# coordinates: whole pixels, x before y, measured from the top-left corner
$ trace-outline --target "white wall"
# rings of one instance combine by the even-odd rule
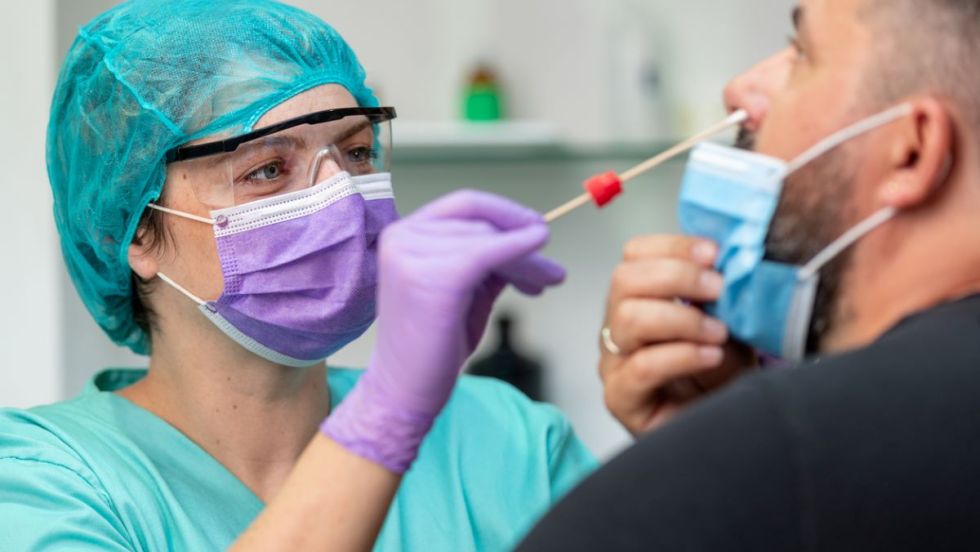
[[[409,120],[451,120],[457,116],[462,79],[476,59],[488,59],[500,69],[514,117],[555,122],[570,142],[608,144],[620,141],[623,126],[633,114],[618,102],[615,87],[620,83],[617,32],[634,24],[650,30],[647,36],[665,75],[665,93],[675,107],[669,113],[670,132],[677,134],[703,126],[721,115],[720,92],[728,78],[781,46],[793,0],[418,0],[371,0],[368,18],[365,3],[297,0],[290,2],[318,14],[339,29],[357,51],[383,101],[398,106],[400,118],[395,124],[396,146],[399,123]],[[47,78],[74,36],[76,28],[113,3],[109,0],[56,0],[57,50],[51,57],[50,39],[36,33],[34,25],[19,25],[4,36],[17,69],[34,75],[31,89],[13,91],[37,109],[10,109],[11,102],[3,101],[0,112],[18,117],[14,128],[34,129],[28,140],[17,134],[15,166],[26,172],[23,182],[32,181],[29,213],[17,222],[0,219],[0,225],[11,225],[26,241],[11,244],[35,263],[29,277],[4,271],[2,293],[19,308],[2,322],[16,340],[0,354],[13,354],[0,378],[0,403],[13,401],[5,389],[16,384],[35,393],[15,392],[28,404],[75,393],[93,373],[104,366],[143,365],[146,361],[110,344],[84,310],[57,264],[42,160],[30,142],[40,140],[49,94]],[[594,451],[605,457],[628,441],[626,435],[604,410],[596,370],[596,339],[609,275],[619,258],[622,245],[633,234],[675,231],[674,208],[682,163],[675,163],[633,187],[623,199],[603,213],[582,212],[556,225],[549,253],[569,267],[569,281],[560,289],[534,301],[507,294],[501,304],[521,317],[521,343],[546,363],[552,396]],[[494,190],[543,211],[576,194],[583,178],[605,169],[622,169],[639,160],[610,150],[610,158],[571,158],[501,163],[486,161],[411,162],[395,165],[395,180],[401,211],[406,212],[443,193],[462,186]],[[373,341],[370,334],[334,358],[335,364],[363,366]],[[17,3],[17,17],[52,17],[48,3]],[[37,55],[25,44],[46,42]],[[29,372],[21,368],[30,364],[44,367]]]
[[[0,21],[7,22],[0,36],[0,52],[5,53],[2,65],[5,78],[0,88],[0,166],[4,168],[1,187],[3,214],[0,218],[0,268],[0,369],[0,406],[25,406],[61,398],[63,374],[60,361],[61,328],[59,310],[61,288],[58,284],[60,270],[44,158],[45,125],[54,77],[54,2],[46,0],[37,0],[30,2],[0,2]]]
[[[629,116],[617,102],[616,86],[624,81],[614,70],[626,55],[616,37],[635,25],[645,30],[665,75],[667,94],[675,108],[669,116],[670,130],[687,133],[711,123],[723,113],[718,95],[729,77],[784,45],[793,0],[424,0],[372,0],[370,18],[364,18],[364,4],[356,2],[325,2],[321,0],[292,0],[293,4],[317,14],[336,27],[354,47],[385,101],[397,104],[402,119],[441,120],[457,116],[461,84],[475,60],[488,60],[498,67],[507,89],[511,114],[516,118],[549,120],[560,124],[571,141],[588,143],[614,141],[621,137],[616,123]]]

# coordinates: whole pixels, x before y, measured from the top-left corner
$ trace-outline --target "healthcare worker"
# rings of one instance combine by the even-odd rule
[[[549,231],[535,212],[489,194],[459,191],[398,222],[389,171],[393,109],[379,106],[353,53],[334,29],[302,10],[265,0],[143,0],[120,4],[81,28],[60,73],[51,112],[47,160],[63,254],[75,286],[91,314],[114,342],[149,356],[149,371],[109,369],[96,376],[80,396],[64,403],[0,413],[0,549],[195,550],[360,549],[406,550],[502,550],[513,544],[537,516],[593,466],[594,461],[556,409],[532,403],[504,384],[468,377],[456,385],[457,374],[483,332],[493,301],[507,284],[533,296],[563,280],[563,268],[537,254]],[[324,360],[363,333],[378,316],[378,340],[366,372],[326,367]]]

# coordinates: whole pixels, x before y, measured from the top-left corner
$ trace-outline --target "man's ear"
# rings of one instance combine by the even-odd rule
[[[158,261],[151,248],[147,245],[146,232],[145,228],[139,228],[133,240],[128,249],[128,261],[131,268],[138,276],[144,280],[150,280],[156,277],[159,270],[159,266]]]
[[[890,168],[890,176],[882,182],[878,195],[881,204],[899,209],[909,209],[923,205],[935,197],[947,180],[954,160],[954,136],[953,121],[947,106],[937,98],[929,96],[907,100],[911,108],[911,115],[896,122],[898,130],[892,133],[886,146]]]

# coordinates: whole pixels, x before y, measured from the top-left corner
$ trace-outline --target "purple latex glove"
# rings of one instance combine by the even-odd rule
[[[481,339],[495,300],[508,283],[524,293],[535,295],[565,279],[564,268],[536,253],[548,240],[549,231],[539,213],[497,196],[482,192],[460,191],[437,200],[387,228],[381,235],[379,247],[378,339],[367,370],[350,394],[322,425],[323,433],[354,453],[403,474],[417,455],[419,445],[450,396],[460,370]]]

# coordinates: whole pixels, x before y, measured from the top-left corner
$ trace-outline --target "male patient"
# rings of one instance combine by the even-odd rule
[[[609,409],[640,441],[572,492],[528,537],[522,550],[942,550],[980,547],[980,138],[980,0],[802,0],[794,16],[798,32],[793,46],[735,80],[727,92],[728,107],[751,112],[741,142],[761,153],[788,161],[834,132],[896,105],[910,105],[909,114],[841,145],[787,179],[765,244],[768,258],[802,265],[860,221],[890,206],[898,215],[862,238],[822,269],[808,340],[809,360],[799,366],[767,369],[725,384],[753,361],[746,348],[729,340],[726,329],[689,304],[717,299],[724,285],[712,268],[717,248],[689,237],[648,237],[632,241],[610,291],[601,367]]]

